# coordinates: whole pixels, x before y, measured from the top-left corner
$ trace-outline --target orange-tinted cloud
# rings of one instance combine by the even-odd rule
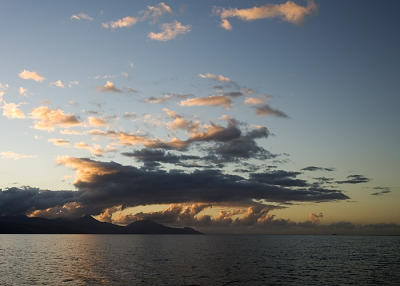
[[[231,8],[224,8],[216,9],[216,14],[220,16],[221,20],[221,27],[227,30],[231,30],[232,28],[229,18],[238,18],[244,21],[250,21],[269,18],[278,18],[290,23],[294,24],[298,24],[304,21],[305,17],[313,13],[317,10],[317,6],[313,0],[309,0],[306,6],[299,5],[292,1],[288,1],[284,3],[280,4],[268,4],[261,6],[256,6],[249,8],[245,9]]]
[[[181,101],[180,104],[182,106],[221,106],[225,108],[226,109],[230,109],[232,104],[232,100],[228,97],[221,95],[211,95],[207,97],[195,98],[193,98]]]
[[[4,103],[2,107],[1,107],[3,110],[3,115],[8,118],[19,119],[21,119],[26,118],[26,117],[23,111],[18,108],[20,104],[12,103]]]
[[[179,21],[175,21],[171,23],[166,23],[162,24],[161,28],[161,32],[156,33],[152,32],[149,33],[148,36],[150,39],[160,41],[167,41],[173,39],[179,35],[188,33],[191,29],[191,25],[182,25]]]
[[[24,69],[23,71],[19,73],[19,77],[23,79],[31,79],[35,81],[40,82],[44,81],[46,79],[42,76],[40,76],[37,72],[33,71],[26,70]]]
[[[41,130],[53,131],[57,127],[70,127],[77,126],[81,124],[80,120],[74,115],[70,114],[65,114],[63,110],[59,109],[51,109],[46,106],[39,106],[41,107],[34,108],[31,113],[31,118],[35,119],[34,128]]]

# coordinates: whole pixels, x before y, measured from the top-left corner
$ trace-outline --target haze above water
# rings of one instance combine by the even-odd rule
[[[363,285],[400,285],[400,236],[300,236],[256,235],[251,236],[237,235],[189,235],[185,236],[169,235],[0,235],[0,285],[264,285],[268,284],[281,285],[348,285],[352,284]]]

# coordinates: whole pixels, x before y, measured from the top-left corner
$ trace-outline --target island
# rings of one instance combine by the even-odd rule
[[[36,217],[16,216],[4,216],[0,218],[0,234],[201,234],[201,233],[192,228],[188,227],[179,228],[166,226],[149,220],[139,220],[125,226],[116,225],[111,223],[101,222],[90,216],[86,216],[75,219],[63,219],[59,218],[55,219],[49,219]]]

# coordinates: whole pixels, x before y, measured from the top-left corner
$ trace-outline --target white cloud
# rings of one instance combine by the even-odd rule
[[[179,21],[175,21],[171,23],[165,23],[161,25],[161,32],[157,33],[151,32],[148,35],[149,38],[153,40],[162,41],[167,41],[173,39],[179,35],[188,33],[191,29],[191,25],[182,25]]]
[[[77,13],[79,14],[74,14],[69,18],[72,20],[79,20],[77,21],[83,20],[92,21],[93,19],[93,17],[90,17],[88,14],[84,13]]]
[[[114,29],[119,28],[124,28],[132,26],[136,24],[138,20],[137,18],[128,16],[121,19],[115,20],[117,21],[112,21],[104,23],[102,23],[102,26],[105,28],[110,28]]]
[[[74,130],[66,129],[62,129],[64,130],[60,130],[60,134],[67,135],[82,135],[82,132],[81,132]]]
[[[209,73],[205,73],[207,74],[199,74],[200,77],[204,79],[210,79],[225,83],[233,81],[231,79],[222,75],[217,75]]]
[[[10,151],[5,151],[7,152],[0,152],[0,158],[9,159],[17,160],[22,159],[35,158],[38,156],[34,155],[21,154]]]
[[[60,80],[56,80],[58,81],[52,82],[48,85],[58,87],[60,88],[64,88],[65,87],[63,82]]]
[[[250,97],[248,98],[246,98],[244,102],[246,104],[250,105],[254,105],[263,104],[264,102],[264,101],[258,98]]]
[[[79,142],[74,145],[74,147],[77,149],[85,149],[89,150],[92,155],[97,156],[102,156],[105,151],[101,148],[101,146],[97,144],[93,144],[93,146],[91,146],[84,142]]]
[[[163,2],[161,2],[155,6],[147,6],[147,10],[141,11],[141,12],[143,15],[141,19],[141,21],[143,21],[149,18],[152,18],[152,22],[156,22],[160,16],[161,17],[163,14],[168,13],[172,13],[172,11],[171,7],[167,5]]]
[[[24,69],[23,71],[19,73],[19,77],[23,79],[31,79],[37,82],[41,82],[45,80],[45,78],[44,77],[39,75],[36,71],[32,71],[26,70]]]
[[[120,93],[121,91],[120,89],[116,88],[115,84],[114,83],[110,81],[106,81],[106,84],[103,86],[99,86],[98,89],[99,91],[104,92],[115,92]]]
[[[8,84],[4,84],[0,83],[0,104],[3,100],[3,97],[9,86]]]
[[[70,145],[70,141],[65,139],[50,138],[49,140],[48,138],[48,142],[50,142],[54,144],[56,146],[61,146],[65,147]]]
[[[71,88],[74,86],[79,85],[79,81],[75,80],[74,81],[70,81],[68,84],[68,87]]]
[[[113,21],[102,23],[102,26],[107,29],[109,28],[113,29],[130,27],[138,23],[138,22],[142,22],[148,19],[151,19],[151,22],[154,23],[164,14],[168,13],[172,13],[172,8],[163,2],[161,2],[154,6],[147,6],[147,9],[139,12],[139,16],[135,17],[129,16]]]
[[[27,93],[27,89],[23,87],[19,87],[19,94],[22,95],[26,95]]]

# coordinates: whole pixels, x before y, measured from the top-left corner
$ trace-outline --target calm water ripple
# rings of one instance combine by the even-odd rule
[[[206,235],[202,236],[156,235],[0,235],[0,285],[400,285],[400,237],[356,236],[283,236]]]

